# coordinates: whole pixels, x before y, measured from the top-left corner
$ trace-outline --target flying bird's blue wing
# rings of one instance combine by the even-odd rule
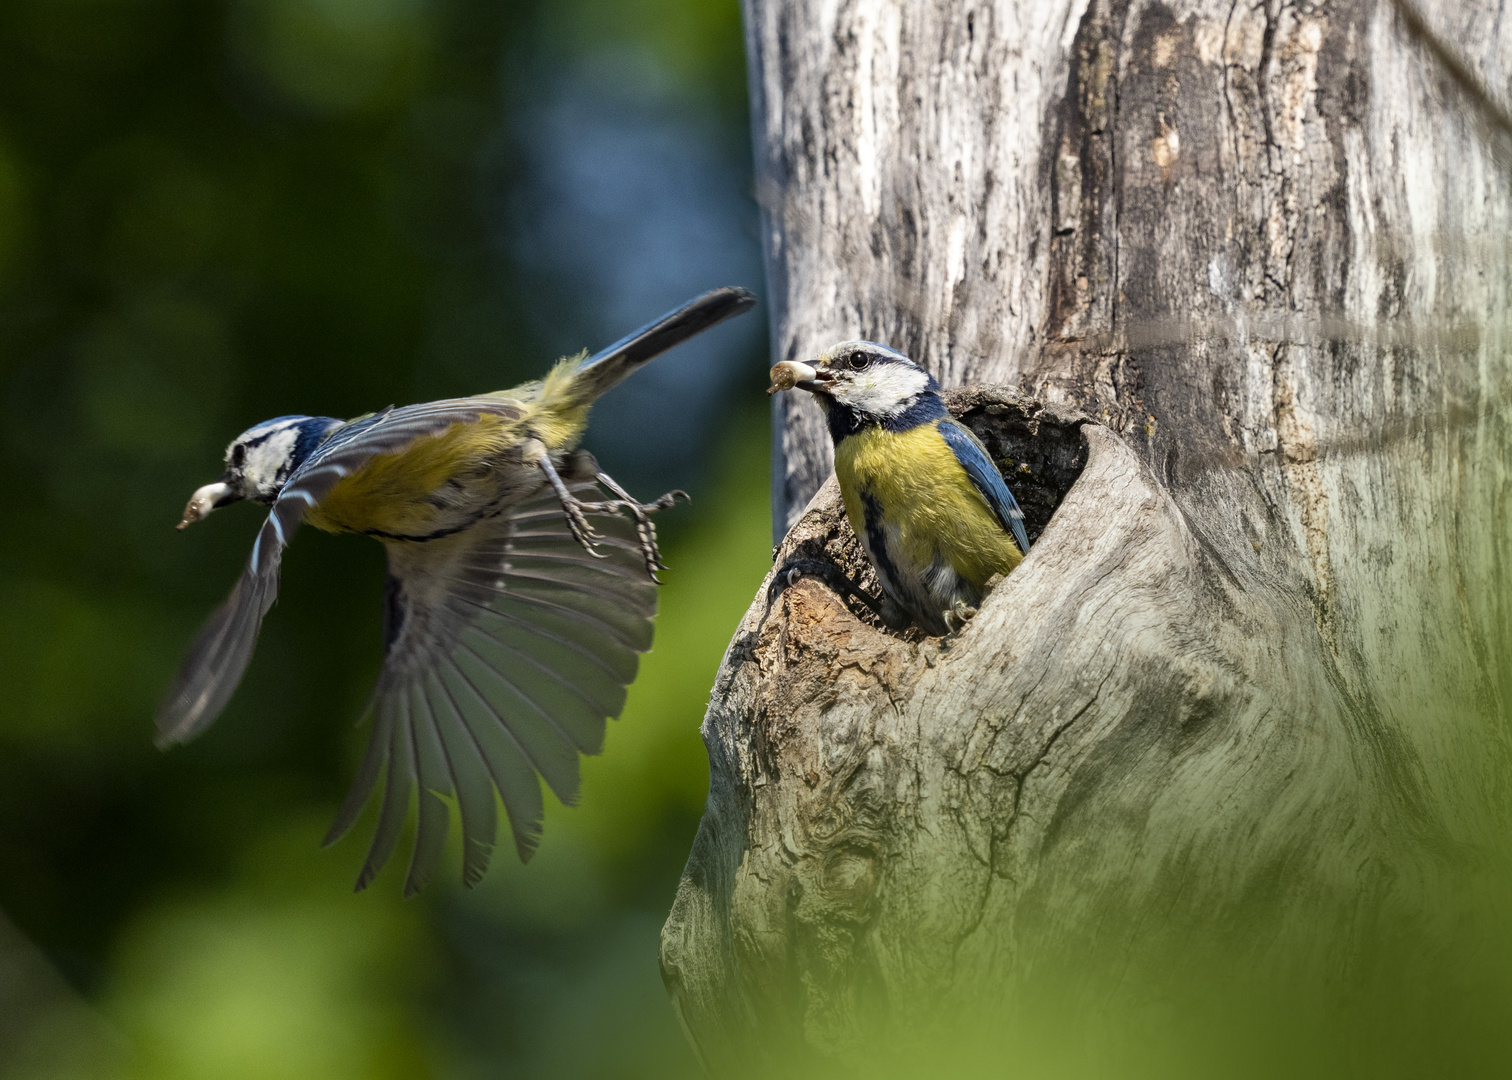
[[[207,621],[193,641],[177,675],[157,713],[158,742],[160,746],[186,741],[206,727],[226,705],[247,667],[256,644],[261,621],[277,597],[282,552],[287,539],[303,518],[303,509],[288,505],[273,507],[258,534],[248,563],[227,601]]]
[[[399,452],[419,439],[438,435],[456,423],[475,423],[486,413],[514,421],[524,416],[524,408],[520,402],[505,398],[472,398],[448,399],[398,408],[391,408],[352,421],[338,428],[318,446],[290,477],[278,497],[277,503],[300,501],[307,508],[318,504],[338,482],[375,456]]]
[[[1029,544],[1020,507],[986,450],[972,432],[956,421],[947,419],[939,422],[938,429],[957,459],[965,469],[974,486],[987,502],[1006,529],[1010,530],[1021,550],[1027,555]]]

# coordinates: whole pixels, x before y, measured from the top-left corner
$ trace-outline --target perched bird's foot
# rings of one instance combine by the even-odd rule
[[[826,559],[798,556],[787,559],[774,575],[768,588],[765,616],[780,593],[806,575],[818,578],[842,597],[853,597],[889,626],[893,626],[888,609],[889,600],[878,601],[866,593],[836,564]]]
[[[960,600],[956,600],[951,608],[942,613],[942,617],[948,632],[954,632],[964,627],[965,623],[978,614],[978,608],[971,606]]]

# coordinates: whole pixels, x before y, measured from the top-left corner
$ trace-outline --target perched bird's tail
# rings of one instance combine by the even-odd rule
[[[569,400],[562,402],[567,407],[588,405],[625,378],[644,363],[693,336],[729,318],[749,310],[756,304],[756,297],[747,289],[736,287],[723,287],[708,292],[636,331],[584,361],[573,373],[564,394]]]

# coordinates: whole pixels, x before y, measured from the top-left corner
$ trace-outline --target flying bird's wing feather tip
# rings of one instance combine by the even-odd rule
[[[375,713],[373,721],[374,730],[368,742],[363,761],[333,822],[321,843],[322,848],[333,845],[350,831],[367,803],[386,763],[389,741],[388,732],[379,728],[391,714],[385,712],[382,719],[370,705],[368,712]]]
[[[529,822],[529,829],[514,829],[514,836],[517,855],[523,865],[528,863],[536,852],[539,846],[542,830],[540,822]]]
[[[249,566],[226,601],[209,618],[194,639],[169,690],[160,705],[155,718],[157,746],[164,748],[189,740],[206,728],[223,710],[242,678],[255,648],[263,616],[277,596],[278,570],[276,562],[261,574]]]

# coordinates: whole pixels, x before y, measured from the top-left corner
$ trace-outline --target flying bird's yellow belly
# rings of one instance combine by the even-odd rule
[[[898,433],[872,428],[847,437],[837,446],[835,467],[850,523],[859,536],[866,536],[866,504],[869,499],[880,511],[882,532],[888,537],[888,556],[900,567],[924,568],[941,559],[961,578],[980,588],[996,573],[1009,573],[1023,558],[1019,548],[975,486],[934,423]]]
[[[457,423],[435,436],[420,438],[396,452],[374,456],[341,481],[305,516],[309,523],[326,531],[367,533],[389,538],[420,538],[466,525],[510,495],[511,486],[522,486],[518,448],[522,438],[517,423],[487,413],[473,423]],[[538,487],[540,482],[533,467],[524,486]]]

